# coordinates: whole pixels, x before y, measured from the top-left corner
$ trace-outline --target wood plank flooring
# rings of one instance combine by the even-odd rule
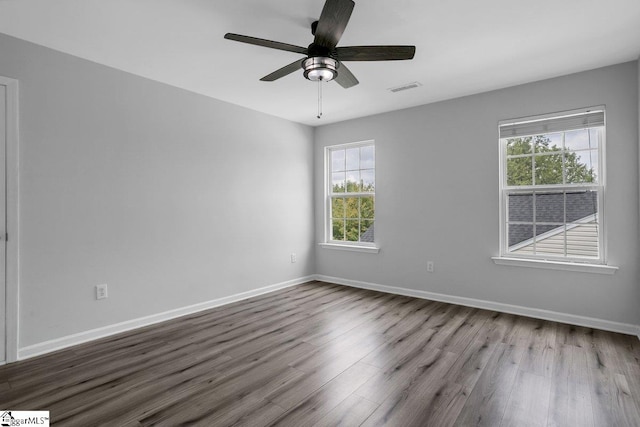
[[[317,282],[312,282],[64,350],[48,355],[0,367],[0,409],[49,410],[54,426],[165,426],[188,425],[217,426],[597,426],[640,426],[640,341],[636,337],[449,304]]]

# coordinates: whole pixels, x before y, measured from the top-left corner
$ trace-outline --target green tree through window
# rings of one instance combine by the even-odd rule
[[[507,186],[518,186],[533,185],[534,175],[536,185],[547,185],[569,183],[596,183],[596,174],[593,168],[582,162],[579,153],[563,149],[552,142],[546,134],[526,137],[507,139]],[[535,164],[535,176],[534,172],[534,162]]]

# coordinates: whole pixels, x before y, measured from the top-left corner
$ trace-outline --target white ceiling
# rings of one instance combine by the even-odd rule
[[[304,79],[301,71],[274,82],[259,82],[261,77],[301,57],[297,54],[254,46],[222,39],[225,33],[231,32],[303,46],[311,43],[310,23],[319,17],[324,0],[83,0],[0,0],[0,32],[148,78],[287,119],[314,126],[486,91],[637,59],[640,54],[640,0],[542,0],[525,2],[516,0],[387,0],[357,0],[353,14],[339,45],[408,44],[417,46],[415,60],[383,62],[349,62],[348,66],[360,81],[359,85],[345,90],[334,82],[323,85],[323,119],[316,119],[317,85]],[[420,88],[395,93],[386,89],[415,81],[422,83]]]

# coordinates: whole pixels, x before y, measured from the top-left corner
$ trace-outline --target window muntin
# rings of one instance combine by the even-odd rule
[[[502,256],[604,263],[602,202],[604,189],[602,167],[604,136],[604,110],[596,108],[523,121],[500,125],[500,147],[502,171],[501,186],[501,209],[502,227],[501,252]]]
[[[327,233],[327,241],[333,243],[367,245],[374,245],[375,199],[375,149],[373,141],[327,147],[327,160],[329,181],[327,191],[328,216]]]

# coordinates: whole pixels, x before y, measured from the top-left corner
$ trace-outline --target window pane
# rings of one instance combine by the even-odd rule
[[[346,174],[347,186],[346,188],[347,192],[360,192],[361,187],[360,182],[360,175],[359,171],[348,171]]]
[[[525,137],[523,138],[511,138],[507,139],[506,149],[507,155],[511,155],[532,154],[532,137]]]
[[[601,135],[601,130],[604,130],[604,128],[591,128],[590,130],[589,128],[590,141],[590,145],[594,148],[598,148]]]
[[[511,251],[513,250],[512,246],[526,242],[533,238],[533,224],[508,224],[508,243],[510,247],[509,250]]]
[[[364,146],[366,147],[361,147],[360,152],[360,169],[373,169],[375,166],[374,160],[375,160],[374,146]]]
[[[564,225],[538,225],[536,228],[536,241],[535,252],[537,255],[558,256],[565,257],[565,234]]]
[[[335,173],[336,172],[332,173],[332,191],[335,193],[341,193],[345,192],[345,172],[341,172]]]
[[[598,154],[597,150],[585,150],[587,151],[567,152],[565,154],[565,163],[566,183],[597,183],[597,177],[596,175]]]
[[[374,243],[374,220],[362,220],[360,227],[360,241],[363,242]]]
[[[598,208],[597,191],[578,191],[574,192],[566,192],[566,222],[586,221],[597,214]]]
[[[360,217],[359,212],[359,198],[355,197],[345,198],[346,204],[346,218],[358,218]]]
[[[345,221],[343,220],[332,220],[332,239],[335,240],[344,240],[344,233]]]
[[[584,223],[578,223],[568,224],[567,229],[567,255],[574,257],[588,257],[599,258],[599,240],[598,236],[599,230],[598,224],[594,220]]]
[[[565,150],[569,150],[573,151],[577,150],[597,148],[598,144],[598,134],[597,136],[598,129],[587,129],[571,131],[567,131],[565,134]]]
[[[373,219],[374,217],[374,198],[372,197],[362,197],[360,200],[360,206],[361,218]]]
[[[360,167],[360,148],[350,148],[346,150],[346,170],[358,170]]]
[[[531,157],[523,157],[517,158],[507,159],[507,185],[511,186],[532,185],[532,161]]]
[[[535,220],[538,224],[540,222],[555,223],[564,223],[564,193],[560,192],[556,192],[552,193],[536,193],[535,198]]]
[[[372,168],[368,170],[362,170],[360,174],[362,182],[362,191],[367,192],[375,192],[375,172]]]
[[[552,234],[556,234],[562,232],[564,229],[564,224],[537,224],[535,232],[536,236],[536,241],[539,241],[549,236],[547,233]]]
[[[536,153],[558,152],[562,150],[562,133],[557,133],[554,134],[537,135],[533,137],[535,143],[534,148]]]
[[[544,155],[535,155],[535,184],[538,185],[559,184],[563,184],[563,157],[561,153],[556,154]]]
[[[521,222],[533,222],[533,194],[508,194],[508,219],[510,223],[516,221]]]
[[[331,209],[331,214],[332,218],[344,218],[345,216],[345,206],[344,199],[342,198],[332,198],[331,200],[332,204]]]
[[[349,241],[353,241],[355,242],[359,241],[359,220],[346,220],[345,225],[345,240]]]
[[[341,171],[345,171],[345,150],[331,150],[331,170],[334,172]]]

